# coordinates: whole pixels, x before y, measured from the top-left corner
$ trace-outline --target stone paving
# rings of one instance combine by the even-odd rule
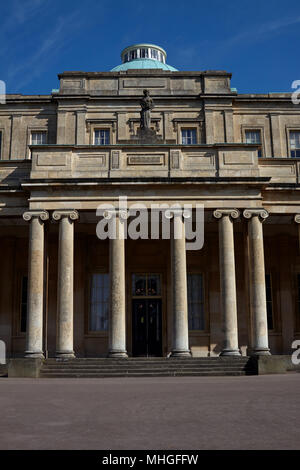
[[[283,375],[233,377],[94,379],[0,379],[0,449],[160,449],[300,449],[300,373]]]

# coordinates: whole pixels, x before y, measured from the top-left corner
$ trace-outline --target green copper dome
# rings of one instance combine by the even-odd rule
[[[166,71],[177,71],[177,69],[165,63],[167,54],[166,54],[165,50],[158,46],[151,44],[136,44],[128,47],[123,50],[121,54],[122,64],[119,65],[113,68],[111,71],[125,71],[131,69],[160,69]]]

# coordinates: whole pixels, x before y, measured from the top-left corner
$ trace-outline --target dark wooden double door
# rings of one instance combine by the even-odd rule
[[[133,355],[136,356],[162,356],[162,303],[161,299],[132,299],[132,325]]]

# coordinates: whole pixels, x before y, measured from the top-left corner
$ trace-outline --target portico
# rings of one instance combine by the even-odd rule
[[[23,216],[33,225],[39,220],[38,244],[40,260],[45,258],[44,223],[50,225],[51,241],[46,248],[49,253],[54,245],[58,245],[57,256],[57,294],[56,312],[48,312],[48,325],[44,324],[49,338],[49,331],[56,331],[54,348],[54,335],[47,340],[48,348],[47,355],[68,358],[78,355],[119,357],[136,356],[157,356],[226,355],[270,354],[265,277],[263,222],[269,215],[265,209],[217,209],[205,211],[205,245],[200,251],[187,251],[185,239],[174,239],[174,228],[170,231],[171,240],[136,240],[124,239],[124,226],[120,211],[116,210],[113,215],[117,220],[119,238],[111,240],[99,240],[95,234],[96,220],[90,213],[90,221],[87,225],[88,212],[74,209],[49,211],[49,206],[46,211],[27,211]],[[29,327],[27,331],[26,350],[25,355],[29,357],[42,357],[43,347],[29,347],[39,339],[39,345],[46,341],[42,326],[45,313],[40,305],[38,313],[36,303],[28,302],[28,321],[37,324],[35,318],[39,318],[39,329]],[[193,301],[187,275],[192,276],[191,282],[201,275],[201,283],[193,286],[202,291],[202,301],[197,304],[202,313],[200,329],[193,329],[191,314],[189,320],[188,309]],[[108,307],[101,312],[101,324],[95,325],[92,318],[93,300],[90,296],[108,295]],[[44,263],[34,263],[35,272],[29,271],[29,285],[33,291],[38,290],[37,281],[44,286]],[[72,292],[77,296],[79,278],[83,287],[85,300],[80,307],[74,309]],[[241,309],[247,308],[247,302],[241,308],[241,286],[249,296],[249,322],[241,316]],[[184,234],[185,220],[181,211],[174,211],[171,215],[171,228],[176,222]],[[92,292],[93,277],[97,275],[100,283],[103,276],[108,278],[106,290]],[[29,267],[36,254],[35,243],[29,242]],[[82,330],[74,331],[74,315],[76,324],[80,313]],[[50,224],[49,212],[60,227]],[[49,285],[41,295],[49,298]],[[74,285],[74,272],[76,268],[78,280]],[[81,336],[78,350],[75,346]],[[74,256],[74,231],[76,247]],[[237,280],[242,273],[245,278]],[[249,292],[246,286],[249,279]]]

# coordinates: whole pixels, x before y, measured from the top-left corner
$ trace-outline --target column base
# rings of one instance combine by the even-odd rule
[[[237,349],[224,349],[220,354],[220,356],[241,356],[241,354],[239,350]]]
[[[76,357],[74,351],[56,351],[56,353],[55,357],[58,359],[74,359]]]
[[[271,354],[270,349],[268,348],[256,348],[251,351],[251,356],[270,356]]]
[[[44,355],[43,351],[25,351],[24,357],[27,358],[37,358],[44,359]]]
[[[191,352],[188,350],[172,350],[171,353],[170,358],[183,357],[191,357]]]
[[[127,351],[115,350],[111,350],[110,352],[109,350],[108,357],[111,358],[128,358]]]

